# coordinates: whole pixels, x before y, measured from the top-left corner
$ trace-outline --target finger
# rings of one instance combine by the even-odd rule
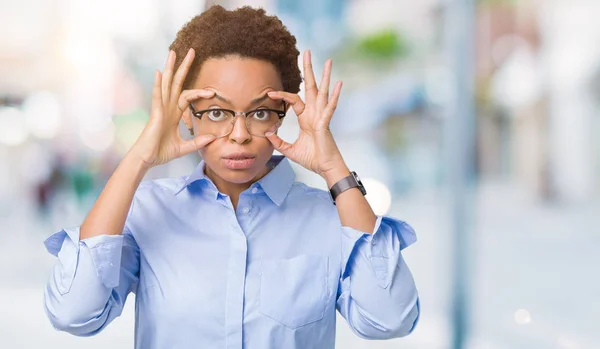
[[[173,81],[171,85],[170,96],[170,102],[176,103],[179,95],[180,95],[182,87],[188,72],[193,61],[195,56],[195,51],[191,47],[186,56],[177,70],[173,78]]]
[[[299,95],[282,91],[271,91],[267,93],[269,97],[276,100],[283,100],[291,105],[293,109],[297,116],[299,116],[303,113],[305,109],[305,105]]]
[[[337,105],[343,84],[342,81],[338,81],[335,86],[330,100],[325,109],[324,118],[328,125],[333,115],[335,110],[337,107]]]
[[[181,93],[177,104],[179,111],[184,112],[188,108],[189,104],[195,100],[202,98],[210,98],[214,97],[215,93],[214,91],[205,89],[195,89],[193,90],[186,90]]]
[[[155,72],[155,78],[153,87],[152,98],[152,103],[151,107],[152,111],[150,117],[153,118],[157,118],[162,116],[163,109],[162,96],[161,83],[162,85],[162,74],[157,69]]]
[[[269,133],[271,134],[266,134],[266,138],[273,144],[274,148],[278,151],[283,155],[289,158],[290,158],[292,148],[292,144],[289,143],[280,138],[277,134],[273,133]]]
[[[305,99],[307,104],[311,104],[315,102],[316,98],[317,90],[314,74],[312,66],[312,61],[310,49],[304,52],[303,61],[304,78],[305,88]]]
[[[200,135],[189,140],[182,141],[179,149],[180,151],[179,157],[201,149],[216,139],[216,136],[205,134],[207,135]]]
[[[328,59],[325,64],[324,70],[323,71],[318,93],[317,98],[317,110],[321,110],[327,105],[329,96],[329,89],[331,72],[332,64],[332,60]]]
[[[162,82],[162,94],[163,100],[162,98],[163,105],[167,105],[169,99],[169,95],[171,83],[173,72],[173,68],[176,56],[175,52],[170,49],[168,56],[163,75]]]

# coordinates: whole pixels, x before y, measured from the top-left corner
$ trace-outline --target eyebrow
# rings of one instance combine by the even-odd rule
[[[259,103],[263,101],[268,98],[268,96],[266,92],[265,94],[259,97],[258,97],[251,101],[251,105],[254,105]],[[215,98],[224,102],[231,105],[233,104],[231,101],[222,96],[218,94],[215,94]]]

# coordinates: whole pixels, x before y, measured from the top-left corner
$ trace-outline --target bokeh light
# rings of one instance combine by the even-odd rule
[[[56,137],[61,125],[61,107],[59,102],[55,96],[50,92],[42,91],[31,95],[23,102],[23,112],[28,130],[32,135],[41,139],[50,139]]]
[[[12,107],[0,107],[0,143],[10,146],[16,146],[25,142],[28,136],[28,131],[24,119],[23,114],[19,109]]]
[[[366,198],[376,215],[383,215],[387,214],[391,206],[392,202],[392,196],[389,188],[382,182],[376,179],[372,178],[365,178],[361,180],[367,191]]]

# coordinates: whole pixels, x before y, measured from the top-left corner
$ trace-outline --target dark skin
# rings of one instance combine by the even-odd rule
[[[275,148],[289,159],[322,176],[329,187],[350,174],[330,131],[329,125],[337,104],[342,84],[338,81],[330,97],[329,90],[332,62],[328,59],[318,88],[314,76],[309,50],[304,55],[305,102],[297,95],[281,91],[282,85],[275,68],[270,62],[233,56],[207,60],[204,64],[193,89],[182,91],[183,83],[196,53],[191,48],[179,68],[174,71],[175,53],[170,52],[164,72],[156,72],[150,120],[133,146],[112,175],[81,227],[80,240],[103,234],[121,235],[135,191],[148,169],[195,151],[200,151],[207,164],[207,174],[221,192],[228,195],[235,207],[241,192],[268,172],[266,164]],[[233,131],[226,137],[217,139],[208,135],[198,135],[190,140],[184,140],[179,133],[179,124],[182,118],[188,127],[193,127],[193,120],[187,111],[189,103],[200,100],[204,103],[230,103],[226,106],[238,111],[245,111],[264,103],[269,107],[277,108],[285,100],[299,117],[300,133],[295,142],[289,144],[273,133],[266,138],[252,136],[247,131],[243,118],[237,118]],[[358,189],[350,189],[336,198],[338,213],[342,224],[363,232],[372,232],[377,218],[366,200]],[[246,151],[256,155],[256,160],[251,168],[243,170],[228,170],[220,164],[222,154],[233,151]],[[269,98],[263,98],[266,93]]]
[[[197,109],[223,108],[238,111],[247,111],[260,108],[282,109],[283,102],[269,98],[267,92],[283,89],[279,75],[272,64],[261,60],[230,56],[225,58],[209,59],[203,63],[200,73],[193,85],[193,89],[204,90],[214,92],[213,98],[204,98],[194,102]],[[248,132],[245,122],[245,118],[237,116],[233,130],[229,135],[215,140],[199,151],[206,164],[206,174],[215,184],[222,193],[229,196],[234,207],[236,207],[240,193],[248,188],[251,184],[264,176],[268,171],[266,164],[271,157],[274,149],[273,145],[267,138],[253,136]],[[257,156],[252,168],[241,170],[231,170],[223,165],[222,157],[235,152],[245,152]],[[197,130],[200,119],[194,117],[193,121],[188,109],[183,116],[188,129],[193,124]]]

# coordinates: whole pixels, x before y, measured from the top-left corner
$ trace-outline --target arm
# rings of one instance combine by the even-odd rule
[[[50,236],[45,242],[48,251],[59,258],[44,291],[44,309],[51,323],[56,329],[80,336],[91,336],[101,331],[113,320],[121,314],[127,295],[136,290],[139,274],[139,249],[127,227],[121,235],[101,235],[79,241],[79,229],[65,229]]]
[[[83,240],[105,234],[108,235],[120,235],[123,230],[128,212],[132,202],[135,192],[148,169],[144,161],[129,153],[120,163],[102,191],[96,202],[85,219],[81,227],[80,239]]]
[[[131,155],[123,159],[111,177],[83,224],[80,228],[63,230],[49,237],[45,242],[49,252],[57,256],[58,261],[44,291],[44,305],[46,313],[53,326],[57,329],[81,336],[88,336],[99,332],[121,314],[127,295],[137,286],[139,267],[139,249],[130,232],[124,229],[134,194],[147,169],[143,163]]]
[[[212,96],[215,92],[203,90],[192,90],[180,92],[195,53],[191,49],[174,76],[175,54],[170,52],[164,74],[156,72],[152,100],[152,109],[150,119],[136,142],[114,172],[80,228],[63,230],[52,235],[45,242],[48,251],[59,258],[45,289],[44,307],[53,327],[81,336],[88,336],[99,332],[121,313],[128,293],[134,291],[138,283],[140,250],[127,225],[127,221],[134,209],[132,203],[137,188],[149,168],[161,164],[199,149],[212,141],[214,137],[203,135],[190,140],[183,140],[177,130],[183,114],[191,100]]]
[[[88,336],[98,333],[114,319],[120,315],[129,292],[134,291],[138,281],[139,263],[139,248],[125,225],[135,192],[147,169],[143,163],[132,156],[127,156],[120,163],[80,228],[63,230],[49,237],[46,241],[46,246],[50,252],[58,257],[58,261],[48,282],[44,294],[44,305],[46,313],[53,326],[57,329],[81,336]]]
[[[342,227],[342,272],[340,289],[338,293],[337,307],[354,331],[363,338],[382,339],[402,336],[411,332],[418,318],[419,310],[417,291],[411,274],[403,260],[400,251],[414,241],[414,233],[410,227],[396,220],[377,218],[367,201],[358,189],[350,189],[339,195],[335,202]],[[330,122],[336,108],[342,86],[341,82],[336,83],[330,98],[329,90],[332,61],[327,59],[319,88],[315,81],[309,50],[304,55],[305,93],[306,104],[297,95],[281,91],[269,93],[270,98],[287,101],[296,113],[301,131],[293,145],[272,134],[266,136],[276,149],[291,160],[320,175],[327,181],[329,187],[350,173],[330,131]]]
[[[346,320],[353,331],[362,338],[371,339],[387,339],[405,336],[412,332],[418,320],[419,312],[418,292],[411,273],[402,257],[401,250],[416,241],[414,231],[407,224],[390,218],[376,216],[365,198],[356,187],[341,193],[336,199],[336,208],[342,227],[342,271],[340,287],[338,291],[337,309]],[[351,173],[344,164],[323,175],[329,187]]]

